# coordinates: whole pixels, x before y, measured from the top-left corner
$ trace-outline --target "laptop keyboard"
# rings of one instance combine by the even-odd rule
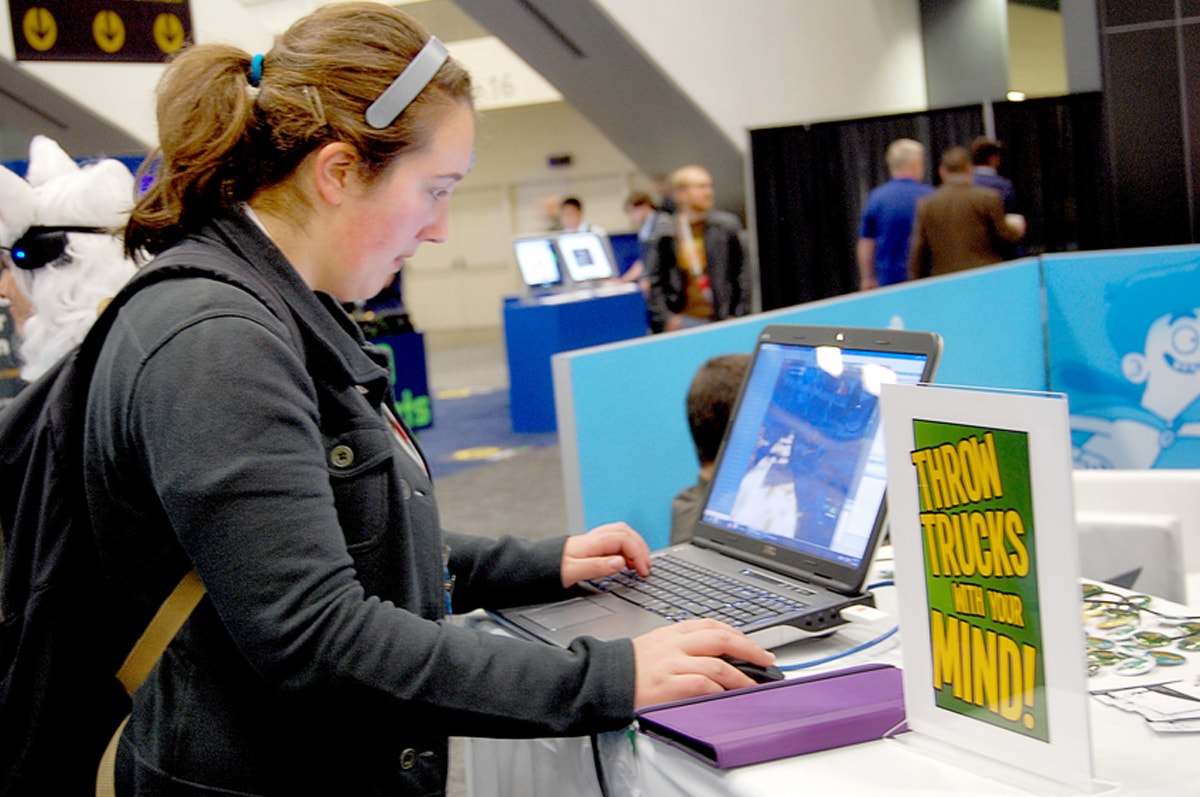
[[[628,601],[669,620],[680,621],[692,618],[713,618],[738,628],[803,609],[806,605],[794,597],[757,587],[669,555],[655,557],[652,574],[644,579],[635,572],[627,570],[609,577],[588,582],[597,589]]]

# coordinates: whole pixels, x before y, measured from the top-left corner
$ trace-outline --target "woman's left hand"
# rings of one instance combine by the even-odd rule
[[[610,523],[598,527],[582,535],[573,535],[567,538],[563,551],[561,573],[563,586],[568,588],[582,581],[612,575],[626,568],[631,568],[643,576],[648,575],[650,568],[650,551],[644,539],[625,523]]]

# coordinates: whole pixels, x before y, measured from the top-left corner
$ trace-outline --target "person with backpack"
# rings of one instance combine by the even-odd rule
[[[576,640],[567,650],[480,632],[448,621],[447,614],[566,597],[578,582],[629,567],[646,574],[650,551],[636,532],[620,522],[549,542],[473,538],[441,530],[434,487],[418,444],[389,408],[387,371],[341,306],[379,293],[420,245],[446,240],[449,196],[472,167],[474,123],[469,76],[439,42],[403,13],[380,3],[325,5],[290,27],[262,57],[214,43],[185,50],[168,66],[158,90],[159,151],[152,183],[132,212],[125,238],[129,253],[155,255],[149,266],[211,264],[229,277],[183,276],[145,285],[122,306],[100,350],[88,395],[83,443],[84,482],[103,573],[141,628],[182,575],[193,569],[207,593],[138,691],[116,751],[116,794],[431,795],[445,792],[448,736],[526,737],[586,734],[625,727],[639,706],[753,684],[718,655],[769,665],[773,656],[730,627],[710,621],[688,621],[627,641]]]

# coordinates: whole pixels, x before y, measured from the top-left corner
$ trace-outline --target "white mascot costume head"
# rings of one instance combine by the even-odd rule
[[[26,313],[17,309],[18,297],[13,297],[13,315],[22,339],[19,351],[22,378],[32,382],[81,341],[104,305],[137,270],[133,261],[126,257],[119,231],[126,224],[135,199],[135,179],[127,167],[118,160],[105,159],[80,167],[53,140],[38,135],[32,140],[26,181],[0,166],[0,245],[8,249],[11,278],[29,306]]]

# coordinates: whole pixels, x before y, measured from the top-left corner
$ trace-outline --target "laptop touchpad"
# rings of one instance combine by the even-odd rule
[[[587,599],[579,598],[564,603],[551,605],[532,610],[523,614],[527,619],[550,631],[560,630],[580,623],[592,621],[612,614],[611,610]]]

